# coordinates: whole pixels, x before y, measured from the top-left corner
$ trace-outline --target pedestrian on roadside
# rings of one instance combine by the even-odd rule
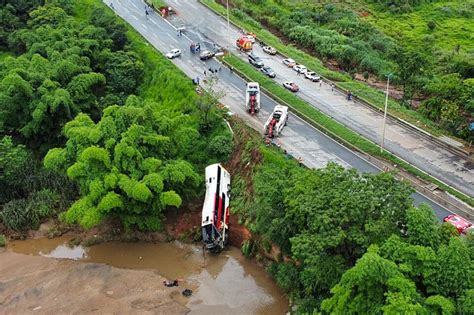
[[[331,91],[333,92],[334,91],[334,87],[335,87],[334,83],[331,83]]]
[[[221,69],[221,66],[219,64],[218,71],[219,73]]]
[[[207,73],[205,69],[204,72],[204,76],[207,76]]]
[[[233,67],[231,65],[229,69],[231,74],[232,72],[233,74]]]
[[[200,80],[199,75],[198,77],[197,75],[196,81],[199,86]]]
[[[319,84],[319,86],[322,87],[322,81],[320,79]]]
[[[149,13],[147,7],[147,6],[145,6],[145,14],[147,20],[148,18]]]
[[[115,10],[113,2],[110,2],[110,6],[112,10]]]

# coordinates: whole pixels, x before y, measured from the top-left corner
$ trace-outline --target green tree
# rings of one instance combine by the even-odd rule
[[[426,278],[425,281],[427,286],[428,292],[458,299],[463,293],[465,289],[474,287],[474,263],[470,256],[469,250],[461,238],[457,237],[452,237],[450,240],[448,245],[441,246],[438,252],[436,270],[431,276]]]
[[[436,217],[432,209],[427,204],[423,204],[418,207],[411,207],[407,212],[407,234],[408,240],[411,244],[431,247],[435,249],[437,248],[440,242],[440,231],[439,233],[440,226]]]
[[[125,107],[113,106],[106,108],[101,119],[96,125],[86,114],[80,114],[72,121],[66,124],[64,131],[68,140],[65,147],[50,150],[45,159],[45,167],[66,171],[69,178],[79,183],[81,190],[81,198],[73,204],[63,217],[69,223],[76,222],[87,228],[94,226],[108,216],[119,217],[127,228],[135,227],[142,230],[155,230],[161,228],[162,211],[168,207],[180,207],[183,197],[199,185],[199,177],[190,163],[179,158],[186,155],[188,148],[180,146],[170,140],[184,127],[182,118],[173,119],[164,111],[157,110],[156,104],[143,105],[136,97],[130,97]],[[168,118],[168,126],[160,124],[156,117]],[[193,121],[188,118],[188,124]]]
[[[321,309],[325,312],[339,314],[379,314],[382,310],[387,313],[391,314],[408,313],[418,313],[424,310],[419,302],[421,298],[417,292],[415,284],[409,280],[405,278],[394,263],[379,256],[377,252],[376,248],[372,248],[357,262],[355,266],[347,271],[342,277],[340,281],[331,291],[332,297],[323,301]]]

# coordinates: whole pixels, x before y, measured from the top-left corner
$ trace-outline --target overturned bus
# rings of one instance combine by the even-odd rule
[[[230,174],[219,164],[213,164],[205,168],[206,184],[206,193],[202,211],[202,235],[204,244],[207,249],[214,253],[219,253],[228,243],[229,214],[230,190]]]

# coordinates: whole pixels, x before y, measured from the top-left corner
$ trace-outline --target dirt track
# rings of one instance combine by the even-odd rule
[[[185,314],[190,310],[173,300],[172,296],[180,295],[179,290],[163,287],[162,283],[165,279],[152,271],[143,271],[120,269],[102,264],[77,262],[70,260],[59,260],[37,256],[32,256],[17,254],[0,249],[0,314],[56,314],[60,313],[71,314],[95,313],[100,314]]]

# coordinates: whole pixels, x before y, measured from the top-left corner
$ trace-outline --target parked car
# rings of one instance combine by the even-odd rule
[[[285,65],[289,67],[292,67],[296,65],[296,63],[293,59],[287,58],[288,59],[284,59],[283,58],[282,63]]]
[[[299,73],[303,74],[307,72],[307,68],[303,65],[298,65],[300,64],[293,66],[293,70],[294,70]]]
[[[299,87],[298,86],[295,82],[291,81],[287,81],[283,83],[283,86],[287,89],[293,92],[295,92],[299,91]]]
[[[208,50],[204,50],[206,51],[201,52],[200,57],[200,59],[204,61],[212,58],[213,56],[214,58],[215,53]]]
[[[275,55],[277,52],[278,51],[274,48],[270,46],[264,46],[263,49],[264,52],[269,54],[271,55]]]
[[[172,49],[168,54],[167,52],[166,57],[170,59],[177,58],[175,57],[180,57],[182,52],[181,51],[180,49]]]
[[[264,66],[264,64],[261,58],[257,56],[253,53],[250,53],[248,57],[248,59],[250,63],[251,64],[258,68],[260,68]]]
[[[267,66],[265,66],[261,68],[260,71],[264,74],[271,78],[275,78],[276,77],[276,73],[273,70],[273,69]]]
[[[306,76],[304,77],[314,82],[319,82],[321,79],[322,78],[315,73],[316,72],[310,71],[306,71],[304,75]]]
[[[474,230],[474,227],[472,223],[456,214],[451,214],[453,215],[449,215],[442,220],[445,222],[447,222],[453,225],[457,229],[460,234],[467,234],[468,231],[473,230]]]

